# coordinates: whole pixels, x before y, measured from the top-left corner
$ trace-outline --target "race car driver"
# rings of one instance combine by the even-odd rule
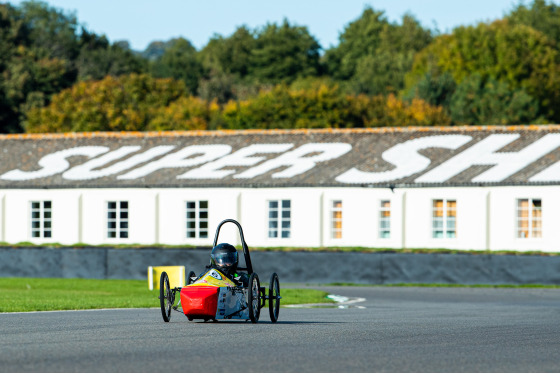
[[[238,259],[238,253],[235,247],[227,243],[222,243],[217,245],[212,249],[211,256],[211,261],[210,268],[215,268],[239,285],[248,286],[249,278],[246,273],[237,273]]]

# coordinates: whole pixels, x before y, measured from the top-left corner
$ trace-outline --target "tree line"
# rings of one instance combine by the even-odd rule
[[[242,26],[229,36],[214,35],[199,51],[185,38],[153,42],[142,52],[132,51],[126,41],[110,43],[104,35],[97,35],[79,24],[75,16],[41,2],[24,2],[17,6],[0,3],[0,132],[29,132],[283,128],[299,128],[516,124],[560,122],[560,7],[545,0],[534,0],[529,4],[519,4],[501,19],[470,26],[459,26],[447,34],[424,28],[411,14],[405,14],[399,22],[390,22],[382,11],[368,7],[340,33],[338,45],[324,50],[307,28],[285,21],[252,29]]]

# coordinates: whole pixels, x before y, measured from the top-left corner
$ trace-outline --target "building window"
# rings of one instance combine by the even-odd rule
[[[390,238],[390,231],[391,227],[390,226],[391,210],[390,201],[386,200],[382,200],[380,204],[379,223],[379,238]]]
[[[542,238],[542,203],[541,199],[517,199],[517,238]]]
[[[331,239],[342,239],[342,201],[338,200],[334,200],[336,201],[332,201],[331,218]]]
[[[200,238],[204,239],[208,238],[208,201],[186,201],[186,238]]]
[[[291,200],[274,200],[272,201],[268,201],[268,238],[290,238],[291,232]]]
[[[31,238],[52,238],[52,201],[31,201]]]
[[[129,238],[129,220],[128,201],[108,201],[107,204],[107,238],[122,238],[124,239]]]
[[[432,231],[432,238],[456,238],[457,234],[456,229],[456,200],[439,199],[441,200],[433,200]]]

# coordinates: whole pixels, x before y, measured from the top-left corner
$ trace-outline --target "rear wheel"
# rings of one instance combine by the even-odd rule
[[[248,300],[249,316],[252,322],[257,324],[260,314],[260,284],[258,276],[256,273],[252,273],[249,279]]]
[[[193,283],[195,278],[196,278],[196,275],[194,271],[190,271],[187,278],[186,283],[188,285]]]
[[[169,322],[170,320],[171,311],[173,304],[174,300],[174,296],[170,288],[169,278],[166,272],[162,272],[160,279],[160,296],[159,296],[162,315],[164,322]]]
[[[269,310],[270,318],[273,323],[277,322],[279,313],[280,303],[280,289],[278,275],[274,272],[270,278],[268,300],[269,306]]]

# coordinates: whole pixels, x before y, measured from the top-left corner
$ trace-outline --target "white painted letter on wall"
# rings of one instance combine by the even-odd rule
[[[249,179],[266,173],[280,167],[287,167],[285,170],[272,174],[272,178],[290,178],[303,173],[313,168],[318,162],[322,162],[337,158],[349,152],[352,148],[351,144],[343,143],[309,143],[303,145],[296,149],[287,153],[283,154],[276,158],[267,161],[240,174],[235,175],[234,178],[241,179]],[[307,157],[304,156],[314,153],[320,153]]]
[[[109,147],[99,146],[83,146],[62,150],[42,157],[38,164],[43,168],[36,171],[22,171],[18,169],[10,171],[0,176],[1,179],[16,181],[28,180],[52,176],[67,170],[70,165],[66,158],[73,156],[80,156],[95,157],[108,151]]]
[[[530,178],[529,179],[530,182],[560,182],[560,161],[557,162]]]
[[[176,146],[156,146],[143,153],[136,155],[101,170],[93,170],[106,164],[119,159],[131,153],[138,151],[142,147],[138,146],[125,146],[108,153],[98,158],[89,161],[84,164],[74,167],[64,173],[63,178],[71,180],[88,180],[107,176],[119,173],[170,151]]]
[[[191,170],[177,177],[180,179],[220,179],[236,172],[235,170],[219,170],[225,167],[238,166],[252,166],[265,159],[264,157],[250,157],[256,154],[273,153],[283,152],[293,147],[293,144],[254,144],[240,149],[234,153],[223,157],[215,161],[206,164],[196,169]]]
[[[186,147],[176,152],[163,157],[139,168],[117,177],[117,179],[135,179],[143,177],[161,169],[172,168],[180,168],[196,166],[219,158],[231,152],[231,146],[223,144],[217,144],[213,145],[195,145]]]
[[[477,183],[488,182],[499,182],[509,177],[553,150],[560,146],[560,134],[549,134],[545,136],[518,152],[505,152],[497,153],[496,151],[504,147],[508,144],[519,138],[520,134],[493,134],[484,139],[456,156],[416,179],[415,182],[420,183],[442,183],[472,166],[477,165],[496,165],[470,181]]]
[[[396,145],[382,153],[382,158],[397,167],[389,171],[379,172],[365,172],[361,171],[356,168],[351,169],[337,177],[336,181],[343,183],[374,183],[387,182],[407,177],[425,169],[431,164],[431,160],[417,153],[420,150],[430,148],[437,148],[456,149],[469,142],[473,137],[465,135],[444,135],[440,136],[431,136],[413,139]]]

